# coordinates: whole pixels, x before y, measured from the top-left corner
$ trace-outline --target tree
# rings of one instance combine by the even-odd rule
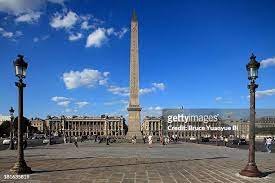
[[[9,136],[10,132],[10,121],[4,121],[0,126],[0,135],[1,137],[5,136]]]

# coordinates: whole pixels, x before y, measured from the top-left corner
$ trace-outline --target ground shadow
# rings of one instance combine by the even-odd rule
[[[141,165],[155,164],[170,163],[177,162],[194,161],[204,160],[219,159],[224,159],[229,157],[212,157],[210,158],[198,158],[194,159],[176,160],[161,161],[151,162],[139,162],[135,163],[119,164],[113,165],[95,166],[79,168],[71,168],[65,169],[47,170],[41,170],[33,171],[33,173],[48,173],[53,172],[70,171],[78,170],[89,169],[107,168],[118,167],[128,166]]]
[[[275,173],[274,169],[273,171],[270,171],[262,172],[261,178],[264,177],[266,177],[271,174]]]

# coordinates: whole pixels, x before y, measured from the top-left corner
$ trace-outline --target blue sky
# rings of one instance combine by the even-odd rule
[[[126,115],[128,96],[129,77],[130,21],[133,8],[137,12],[139,23],[139,34],[140,84],[141,90],[140,103],[145,115],[157,115],[161,108],[170,108],[183,106],[187,108],[246,108],[248,104],[247,74],[245,66],[252,52],[257,56],[257,60],[262,62],[262,67],[259,72],[260,76],[258,80],[257,107],[266,108],[275,108],[275,102],[275,10],[275,5],[274,1],[181,1],[162,1],[90,0],[77,1],[73,0],[0,0],[0,84],[1,88],[0,97],[0,114],[7,115],[10,106],[14,106],[17,111],[17,89],[14,84],[16,80],[13,69],[12,62],[19,53],[24,55],[29,64],[26,81],[24,110],[26,117],[46,117],[46,115],[98,115],[106,113],[112,115]]]

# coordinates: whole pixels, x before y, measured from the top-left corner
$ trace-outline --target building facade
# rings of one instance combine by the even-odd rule
[[[257,118],[256,121],[255,126],[258,128],[266,128],[275,127],[275,116],[264,116],[266,117]]]
[[[143,122],[141,126],[141,131],[143,136],[144,135],[149,136],[147,135],[160,136],[162,133],[162,122],[161,117],[150,117],[146,116],[143,120]]]
[[[1,114],[0,119],[0,125],[5,121],[11,121],[11,117],[9,116],[2,116]]]
[[[202,122],[186,122],[188,123],[180,122],[174,122],[173,121],[172,126],[176,126],[178,127],[182,125],[183,126],[191,127],[194,129],[180,130],[175,130],[171,131],[167,130],[167,127],[161,117],[150,117],[146,116],[143,120],[141,127],[142,134],[148,136],[148,135],[152,135],[156,137],[158,137],[162,135],[170,135],[168,136],[177,135],[179,138],[184,139],[198,139],[202,137],[217,138],[221,138],[226,136],[230,137],[229,136],[237,138],[244,138],[248,139],[249,137],[249,122],[245,121],[225,121],[219,120],[215,122],[204,123]],[[233,129],[232,130],[228,131],[212,130],[201,130],[201,127],[206,127],[206,125],[210,127],[231,127]],[[233,126],[235,126],[234,131]]]
[[[45,120],[40,119],[38,118],[34,118],[36,119],[31,119],[30,123],[31,121],[31,126],[36,127],[38,130],[39,131],[42,133],[45,133],[46,131],[46,124]]]
[[[92,135],[106,136],[108,135],[114,137],[121,137],[125,136],[125,119],[121,116],[107,116],[103,115],[99,117],[90,117],[92,116],[86,117],[81,117],[77,116],[67,117],[63,116],[59,117],[54,116],[52,117],[48,117],[46,120],[46,125],[48,129],[50,129],[51,133],[58,135],[73,136],[94,136]]]

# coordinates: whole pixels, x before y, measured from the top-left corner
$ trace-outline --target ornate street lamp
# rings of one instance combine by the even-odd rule
[[[246,166],[239,174],[245,176],[250,177],[260,177],[262,173],[259,171],[256,165],[255,158],[255,113],[256,115],[255,108],[255,91],[258,86],[255,82],[255,81],[258,77],[258,70],[260,66],[260,63],[256,61],[256,55],[255,57],[253,53],[250,58],[250,62],[246,65],[246,68],[248,72],[248,78],[250,81],[250,85],[249,83],[248,88],[250,91],[250,115],[249,134],[249,153],[248,162]]]
[[[18,102],[18,148],[17,161],[14,166],[11,170],[11,172],[18,174],[27,174],[32,173],[32,171],[30,167],[28,167],[24,159],[23,142],[23,134],[22,130],[23,122],[23,88],[27,86],[25,85],[27,84],[23,83],[23,80],[26,76],[26,72],[28,65],[29,64],[24,61],[24,56],[22,55],[18,55],[18,57],[15,62],[14,60],[15,73],[18,78],[19,78],[19,82],[17,82],[15,83],[18,88],[19,91]]]
[[[11,118],[10,125],[10,141],[9,148],[10,150],[14,150],[14,145],[13,132],[13,128],[14,114],[14,109],[11,107],[10,111],[9,109],[10,115],[10,120]]]

